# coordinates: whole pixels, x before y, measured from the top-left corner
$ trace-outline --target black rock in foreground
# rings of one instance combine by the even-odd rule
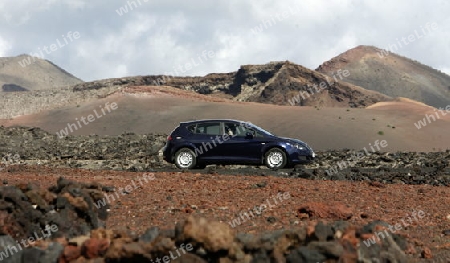
[[[284,229],[258,234],[237,233],[227,224],[208,220],[201,217],[189,217],[177,224],[173,230],[162,230],[154,226],[141,235],[128,230],[112,230],[104,228],[107,205],[101,206],[96,205],[110,189],[96,184],[82,184],[59,178],[56,185],[47,190],[35,188],[31,185],[5,186],[0,188],[0,225],[1,229],[0,242],[0,260],[6,262],[133,262],[295,262],[412,262],[403,252],[407,247],[406,240],[399,235],[388,233],[383,222],[374,223],[362,228],[357,228],[343,221],[338,221],[330,224],[314,223],[294,229]],[[32,242],[29,237],[40,237]],[[384,231],[384,235],[379,235],[379,231]]]

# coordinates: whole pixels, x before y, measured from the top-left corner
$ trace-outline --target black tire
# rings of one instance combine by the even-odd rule
[[[175,164],[178,168],[183,169],[192,169],[197,166],[196,165],[196,157],[194,153],[191,149],[187,148],[183,148],[179,150],[178,150],[175,155]]]
[[[273,148],[266,152],[264,159],[265,164],[268,168],[273,169],[281,169],[285,167],[287,163],[287,159],[286,155],[283,150],[277,148]]]

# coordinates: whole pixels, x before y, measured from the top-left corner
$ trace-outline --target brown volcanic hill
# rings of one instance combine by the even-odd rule
[[[319,106],[324,107],[366,107],[377,102],[393,100],[391,98],[377,92],[369,91],[357,86],[332,78],[320,73],[295,64],[288,61],[282,62],[272,62],[262,65],[243,65],[238,71],[229,73],[219,73],[209,74],[203,77],[153,76],[141,76],[126,78],[104,80],[78,84],[74,87],[74,91],[79,91],[114,86],[140,86],[161,85],[174,87],[186,90],[192,90],[201,94],[223,97],[238,101],[249,102],[256,102],[279,105]]]
[[[371,46],[359,46],[343,53],[319,66],[316,71],[329,75],[336,74],[337,69],[347,70],[351,73],[346,79],[347,82],[394,97],[404,97],[413,99],[435,107],[444,107],[450,103],[450,76],[423,64],[387,51]]]
[[[267,74],[267,70],[261,70],[254,66],[243,66],[237,73],[237,78],[245,80],[245,84],[241,86],[241,91],[237,98],[243,101],[250,101],[280,105],[288,104],[293,105],[298,104],[302,106],[339,107],[365,107],[378,102],[391,100],[391,98],[380,93],[366,90],[362,88],[345,82],[340,79],[329,78],[325,75],[308,69],[304,67],[288,62],[276,64],[276,69],[270,73],[274,74],[264,82],[253,84],[248,82],[248,80],[253,80],[255,75],[260,75],[261,72]]]
[[[26,55],[22,55],[15,57],[8,57],[0,58],[0,92],[19,91],[44,90],[72,86],[82,82],[82,81],[54,64],[50,61]]]

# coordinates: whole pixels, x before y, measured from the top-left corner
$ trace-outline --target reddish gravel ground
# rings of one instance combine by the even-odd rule
[[[255,176],[236,176],[212,174],[180,173],[154,173],[154,180],[143,181],[144,173],[105,171],[93,171],[74,169],[55,169],[49,168],[11,166],[0,172],[0,178],[4,184],[32,183],[46,188],[55,184],[58,177],[62,176],[68,179],[83,182],[95,181],[105,185],[114,186],[118,191],[119,198],[111,202],[110,216],[107,222],[109,228],[127,227],[139,233],[152,226],[173,229],[174,225],[190,214],[195,214],[227,223],[238,217],[240,212],[246,212],[269,201],[272,206],[266,210],[259,217],[254,211],[252,216],[234,229],[239,232],[257,233],[262,231],[293,227],[321,220],[325,222],[339,220],[338,215],[325,211],[328,204],[342,213],[351,213],[350,223],[360,226],[375,220],[382,220],[392,225],[400,223],[402,227],[401,233],[417,248],[409,251],[417,256],[426,248],[430,248],[433,254],[442,259],[450,258],[450,235],[443,235],[445,230],[450,230],[450,187],[435,187],[427,185],[395,185],[371,184],[364,182],[325,181]],[[320,218],[316,216],[311,217],[304,213],[299,213],[299,209],[308,205],[321,213]],[[412,219],[413,223],[405,228],[403,222],[410,224],[407,220],[414,210],[422,210],[426,215],[422,218]],[[132,187],[127,195],[118,188],[124,188],[128,185]],[[281,195],[276,204],[273,199],[279,193],[285,193]]]

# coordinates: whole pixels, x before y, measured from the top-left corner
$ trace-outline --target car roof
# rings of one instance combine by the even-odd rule
[[[247,121],[243,121],[234,119],[203,119],[199,120],[195,120],[191,121],[180,122],[180,124],[192,124],[206,122],[228,122],[226,121],[232,122],[236,122],[240,123],[245,122],[243,123],[248,123]]]

